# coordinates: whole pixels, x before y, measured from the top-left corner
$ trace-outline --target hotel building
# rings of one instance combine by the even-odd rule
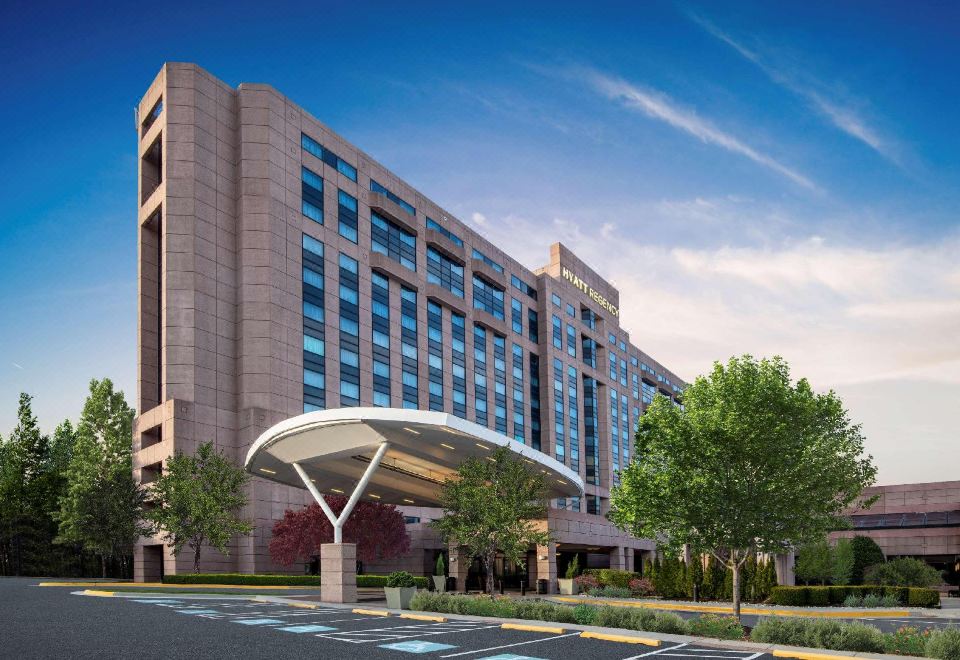
[[[482,425],[550,455],[583,477],[585,496],[554,500],[546,523],[556,540],[531,562],[531,575],[552,580],[576,553],[582,564],[634,569],[654,544],[620,532],[604,518],[618,473],[632,458],[634,425],[657,393],[680,403],[683,384],[677,376],[634,345],[620,323],[620,293],[561,243],[552,244],[547,265],[529,270],[267,84],[242,84],[235,89],[193,64],[166,63],[138,105],[138,409],[133,438],[135,476],[146,485],[158,477],[168,456],[209,440],[240,465],[258,435],[273,424],[308,411],[361,405],[443,411]],[[268,553],[271,526],[288,509],[313,503],[307,491],[253,477],[244,516],[256,524],[254,534],[236,539],[228,556],[205,550],[202,571],[280,571]],[[424,574],[443,547],[426,523],[440,513],[411,503],[404,509],[414,548],[405,559],[365,569],[380,571],[401,566]],[[135,547],[135,576],[140,580],[191,569],[190,558],[174,559],[160,538],[149,538]]]

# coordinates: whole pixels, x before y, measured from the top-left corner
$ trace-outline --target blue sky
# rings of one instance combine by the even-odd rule
[[[465,8],[452,3],[319,3],[261,6],[236,2],[197,10],[184,5],[4,3],[0,11],[0,196],[0,303],[0,434],[14,425],[17,392],[31,392],[45,428],[78,414],[88,378],[110,376],[134,399],[136,278],[134,106],[164,61],[194,61],[229,83],[268,82],[533,268],[547,261],[547,244],[560,238],[621,288],[624,324],[643,348],[689,379],[732,353],[782,354],[819,389],[836,388],[865,428],[884,483],[956,477],[944,455],[958,451],[954,414],[960,401],[960,110],[958,76],[960,5],[945,3],[575,3],[484,3]]]

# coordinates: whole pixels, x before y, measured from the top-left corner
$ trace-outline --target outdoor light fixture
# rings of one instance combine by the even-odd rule
[[[277,474],[277,472],[273,470],[266,468],[260,468],[261,472],[273,475]]]
[[[450,450],[455,450],[455,447],[452,446],[445,443],[440,443],[440,446],[444,447]]]
[[[546,555],[538,555],[537,559],[540,561],[546,561],[548,558],[548,556]]]

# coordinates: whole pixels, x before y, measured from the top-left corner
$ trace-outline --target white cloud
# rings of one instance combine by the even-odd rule
[[[764,167],[773,171],[810,190],[818,190],[817,186],[808,178],[770,156],[758,151],[738,138],[716,127],[708,120],[700,117],[693,111],[683,108],[662,92],[632,84],[620,78],[612,77],[591,69],[577,68],[570,71],[571,75],[584,81],[605,96],[647,116],[664,122],[701,140],[745,157]]]
[[[896,164],[901,164],[898,149],[892,141],[881,137],[878,131],[861,115],[850,101],[833,98],[825,91],[826,85],[814,79],[808,72],[776,66],[757,51],[749,49],[710,21],[698,15],[690,13],[689,18],[712,36],[730,47],[744,58],[760,68],[767,77],[780,86],[805,99],[809,105],[837,128],[868,146],[882,156]]]

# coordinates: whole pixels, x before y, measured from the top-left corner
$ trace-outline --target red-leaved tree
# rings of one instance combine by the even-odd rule
[[[364,561],[395,558],[409,551],[410,543],[402,513],[393,505],[361,501],[356,504],[343,529],[343,542],[357,544],[357,560]],[[333,527],[317,503],[298,510],[286,510],[283,518],[274,525],[269,549],[272,558],[281,565],[289,566],[299,560],[306,561],[320,553],[320,544],[333,542]],[[339,516],[347,501],[345,496],[325,495],[325,499],[334,513]]]

